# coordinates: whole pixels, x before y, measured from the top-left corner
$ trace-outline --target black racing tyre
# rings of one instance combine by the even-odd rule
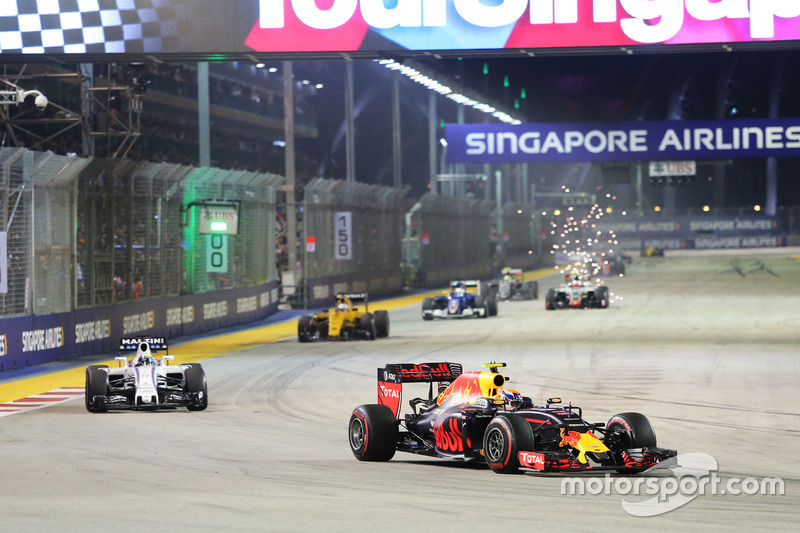
[[[94,413],[107,411],[107,409],[97,406],[91,402],[91,398],[95,396],[108,396],[108,374],[106,370],[102,370],[109,368],[105,365],[92,365],[86,368],[85,400],[85,404],[87,411]]]
[[[618,436],[617,442],[612,442],[610,448],[614,447],[619,450],[632,448],[651,447],[655,447],[657,442],[655,431],[646,416],[635,412],[628,412],[615,415],[608,422],[606,426],[608,433],[615,432]],[[617,429],[621,431],[613,431]]]
[[[389,336],[390,323],[388,311],[382,310],[377,310],[374,314],[374,318],[376,334],[377,338],[385,338]]]
[[[609,303],[609,292],[607,286],[600,286],[595,289],[594,294],[595,301],[598,308],[607,308]]]
[[[522,417],[512,415],[510,416],[496,416],[488,425],[484,434],[483,442],[484,450],[484,457],[489,467],[495,472],[500,474],[521,473],[518,452],[523,451],[535,451],[535,445],[533,432],[529,423]]]
[[[423,310],[422,316],[423,320],[433,320],[433,316],[430,314],[426,314],[425,311],[433,311],[433,297],[424,297],[422,304],[422,312]]]
[[[474,299],[473,306],[474,310],[482,309],[484,310],[483,314],[478,316],[481,318],[487,318],[489,315],[489,309],[485,299],[483,295],[477,294]]]
[[[547,290],[545,301],[545,308],[548,310],[556,310],[558,306],[557,302],[556,293],[555,289],[552,288]]]
[[[197,393],[197,402],[187,406],[188,411],[201,411],[207,409],[208,403],[207,380],[203,369],[200,364],[193,364],[183,372],[185,379],[184,391],[187,393]]]
[[[655,431],[646,416],[635,412],[626,412],[611,417],[606,425],[606,437],[603,443],[616,455],[625,450],[633,448],[656,447],[657,443]],[[640,471],[645,469],[628,469],[618,469],[619,472],[625,472]]]
[[[357,407],[352,413],[348,428],[349,443],[354,456],[361,461],[388,461],[395,455],[398,437],[398,425],[392,412],[386,405],[369,404]]]
[[[313,316],[309,315],[299,317],[301,318],[298,321],[298,342],[310,342],[312,339],[312,327]]]
[[[371,313],[364,313],[359,319],[359,327],[362,332],[365,339],[368,340],[375,340],[376,336],[376,326],[374,318]]]
[[[498,312],[498,304],[497,299],[495,295],[489,295],[486,300],[487,312],[487,316],[497,316]]]

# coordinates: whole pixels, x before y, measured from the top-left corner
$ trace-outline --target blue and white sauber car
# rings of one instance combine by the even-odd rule
[[[451,282],[449,292],[445,295],[424,298],[422,305],[422,320],[432,320],[436,318],[460,318],[471,317],[484,318],[497,315],[497,301],[494,293],[482,294],[480,280],[457,280]]]
[[[104,365],[92,365],[86,368],[85,402],[88,412],[104,412],[111,409],[142,410],[151,410],[184,407],[191,411],[205,410],[208,404],[208,398],[206,378],[202,366],[198,364],[170,365],[165,363],[175,357],[166,354],[159,360],[152,355],[160,350],[167,351],[166,338],[123,338],[120,342],[120,350],[123,354],[135,351],[135,356],[130,360],[124,355],[114,358],[121,365],[115,369]]]

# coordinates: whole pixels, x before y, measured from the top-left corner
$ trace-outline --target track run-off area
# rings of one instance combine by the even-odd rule
[[[795,454],[800,445],[800,261],[796,247],[761,250],[667,252],[666,257],[634,257],[625,277],[604,279],[614,296],[608,309],[546,311],[543,294],[564,280],[556,270],[539,278],[539,300],[500,302],[498,317],[424,322],[420,316],[421,294],[370,303],[370,309],[390,310],[390,337],[373,341],[298,343],[295,320],[181,342],[169,347],[176,363],[201,362],[208,378],[209,408],[201,413],[178,410],[89,414],[83,402],[84,367],[100,360],[79,361],[70,369],[0,378],[0,445],[4,531],[222,531],[460,531],[513,530],[720,531],[797,531],[800,526],[800,467]],[[633,411],[645,414],[654,426],[660,446],[678,449],[681,468],[631,476],[497,475],[481,464],[458,463],[400,453],[387,463],[357,462],[348,447],[347,424],[353,407],[376,402],[376,369],[388,363],[454,361],[473,371],[488,361],[505,361],[509,385],[538,404],[555,395],[582,408],[586,420],[603,423],[616,413]],[[408,385],[402,401],[428,394],[426,385]],[[21,402],[47,404],[11,410]],[[760,493],[771,483],[781,494]],[[581,484],[584,494],[569,492]]]

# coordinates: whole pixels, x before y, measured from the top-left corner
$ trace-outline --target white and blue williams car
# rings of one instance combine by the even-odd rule
[[[167,352],[166,338],[158,338],[123,338],[120,342],[120,352],[124,355],[114,358],[120,365],[114,369],[104,365],[92,365],[86,368],[85,402],[87,410],[94,413],[107,411],[112,409],[139,410],[173,409],[179,407],[185,407],[191,411],[202,411],[208,407],[208,397],[206,377],[201,364],[167,365],[174,357],[165,353],[161,359],[157,359],[153,354],[161,351]],[[135,351],[135,355],[129,360],[127,354]]]

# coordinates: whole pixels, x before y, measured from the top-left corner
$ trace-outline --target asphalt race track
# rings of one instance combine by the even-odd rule
[[[660,258],[635,258],[626,277],[606,280],[616,299],[608,310],[545,310],[543,300],[501,303],[497,318],[422,322],[417,305],[391,310],[391,337],[376,341],[300,344],[294,337],[262,345],[258,333],[238,333],[242,348],[202,362],[209,380],[210,406],[206,412],[171,411],[88,414],[81,398],[42,409],[0,418],[0,469],[3,531],[537,531],[615,531],[797,531],[800,526],[800,273],[799,249],[675,254]],[[347,422],[354,406],[376,402],[376,368],[389,362],[458,361],[471,370],[488,361],[506,361],[510,386],[539,402],[555,395],[582,407],[585,418],[600,422],[619,412],[638,411],[651,418],[661,446],[678,449],[684,456],[680,479],[670,470],[628,477],[580,478],[588,488],[584,495],[562,495],[563,475],[496,475],[483,466],[398,454],[388,463],[356,462],[347,444]],[[748,492],[777,476],[783,480],[783,495],[731,494],[726,488],[735,477],[747,481],[738,486]],[[638,477],[664,495],[681,482],[687,493],[644,504],[655,495],[630,492]],[[704,475],[721,479],[713,495],[710,481],[703,496],[690,491]],[[540,294],[561,281],[554,274],[540,281]]]

